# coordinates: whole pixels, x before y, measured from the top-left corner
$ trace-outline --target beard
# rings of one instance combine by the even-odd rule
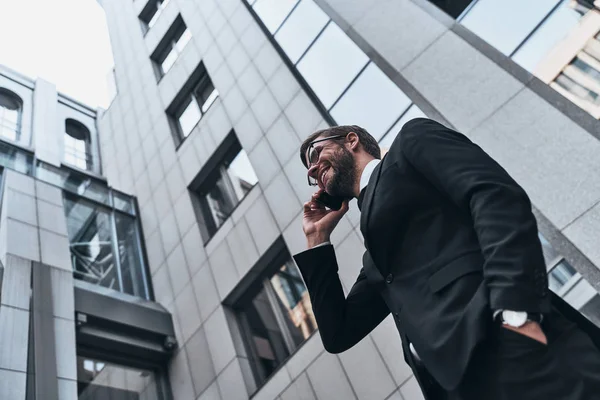
[[[333,196],[337,196],[345,198],[352,198],[354,195],[354,186],[356,178],[356,168],[353,156],[345,147],[341,146],[337,152],[331,158],[330,162],[333,173],[325,188],[327,193]]]

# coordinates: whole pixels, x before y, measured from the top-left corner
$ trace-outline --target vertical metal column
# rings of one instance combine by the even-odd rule
[[[31,320],[33,325],[30,329],[33,329],[34,373],[34,390],[36,399],[58,399],[57,359],[56,356],[52,290],[51,273],[50,267],[37,262],[33,262],[32,269],[32,305],[31,310],[32,316]]]

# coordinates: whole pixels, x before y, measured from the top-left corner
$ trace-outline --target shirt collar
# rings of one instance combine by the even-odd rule
[[[381,161],[380,159],[373,159],[366,165],[362,172],[360,180],[360,191],[362,191],[368,184],[371,176],[373,172],[376,167]]]

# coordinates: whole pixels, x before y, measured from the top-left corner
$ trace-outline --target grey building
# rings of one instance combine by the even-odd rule
[[[0,69],[0,151],[2,168],[0,222],[0,399],[141,399],[164,400],[309,399],[420,400],[419,388],[404,361],[394,322],[389,318],[354,348],[338,356],[324,352],[306,290],[291,255],[306,248],[301,226],[301,205],[312,193],[297,152],[303,137],[327,125],[351,123],[365,127],[387,148],[405,121],[423,114],[462,131],[499,161],[529,193],[539,225],[552,289],[595,322],[600,324],[600,158],[600,122],[564,96],[595,102],[594,69],[583,68],[588,84],[583,88],[563,77],[560,94],[534,74],[548,69],[540,65],[565,38],[600,16],[591,1],[544,0],[529,10],[516,0],[440,1],[408,0],[100,0],[107,17],[115,61],[113,102],[107,110],[93,110],[56,92],[52,84]],[[360,268],[363,247],[355,201],[333,235],[344,289],[349,290]],[[595,34],[578,35],[597,42]]]

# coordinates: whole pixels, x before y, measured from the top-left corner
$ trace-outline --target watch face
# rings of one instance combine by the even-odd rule
[[[523,325],[524,325],[527,320],[527,314],[526,312],[504,311],[503,310],[502,317],[505,323],[511,326],[515,327],[519,327]]]

